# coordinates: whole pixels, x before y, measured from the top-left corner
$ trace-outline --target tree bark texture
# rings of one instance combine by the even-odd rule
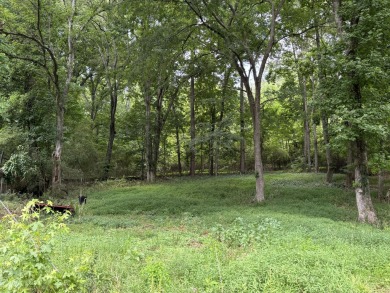
[[[182,168],[181,157],[180,142],[179,127],[176,123],[175,129],[176,141],[176,149],[177,157],[178,171],[180,176],[182,176]]]
[[[190,101],[190,136],[191,140],[190,145],[190,176],[194,176],[195,175],[196,167],[196,155],[195,140],[196,136],[195,119],[195,78],[192,76],[190,79],[190,93],[189,97]]]
[[[361,222],[366,222],[370,224],[377,224],[378,222],[376,212],[372,203],[369,184],[369,179],[367,157],[367,153],[364,140],[363,135],[359,135],[355,142],[356,144],[355,171],[355,188],[356,200],[358,211],[358,220]]]
[[[301,79],[302,89],[302,100],[303,104],[304,126],[304,151],[305,163],[307,167],[307,171],[311,172],[311,153],[310,132],[310,128],[308,108],[307,101],[306,79],[303,75]]]
[[[154,182],[155,180],[155,175],[153,171],[153,151],[152,147],[151,128],[151,101],[152,97],[150,91],[150,86],[146,84],[145,89],[144,95],[145,109],[145,148],[146,178],[147,182]]]
[[[111,161],[114,142],[115,137],[116,133],[115,124],[116,126],[116,119],[117,97],[117,90],[114,90],[114,93],[111,93],[110,110],[110,118],[109,137],[107,146],[105,164],[103,172],[103,180],[107,180],[109,176],[109,173],[111,169]]]
[[[243,86],[244,86],[242,81],[241,79],[240,92],[240,134],[241,138],[240,143],[240,173],[242,174],[246,173],[246,169],[245,164],[246,156],[245,135],[245,127],[244,110],[245,112],[244,103],[244,91]]]
[[[172,109],[175,115],[175,130],[176,148],[177,162],[179,175],[182,176],[182,168],[181,157],[180,138],[180,132],[179,123],[176,110],[175,105],[173,105]]]
[[[52,156],[53,160],[52,183],[52,188],[54,193],[57,193],[59,191],[62,180],[61,167],[61,158],[63,141],[64,125],[64,111],[63,98],[59,92],[57,99],[57,104],[56,125],[57,123],[56,130],[56,137],[55,148]]]
[[[315,173],[318,173],[319,171],[318,152],[319,154],[318,147],[317,129],[317,126],[314,122],[312,126],[313,128],[313,132],[312,130],[313,135],[314,153],[314,167]]]
[[[355,144],[352,142],[348,142],[349,146],[347,152],[347,160],[346,173],[346,177],[345,182],[346,188],[352,188],[354,179],[355,179],[354,172],[354,154]]]
[[[378,173],[378,184],[377,189],[378,187],[378,193],[377,195],[378,199],[383,200],[385,197],[384,183],[385,171],[382,169],[380,169]]]
[[[329,124],[328,119],[325,113],[322,113],[321,119],[323,132],[323,137],[326,150],[327,171],[326,176],[326,182],[328,183],[332,183],[333,179],[334,170],[333,167],[333,157],[331,152],[330,143],[329,128]]]
[[[317,128],[317,124],[318,122],[314,114],[315,110],[313,105],[312,112],[311,111],[312,115],[311,119],[312,123],[313,143],[314,155],[314,169],[315,173],[319,173],[319,156],[318,143]],[[314,74],[311,79],[312,88],[313,104],[316,98],[316,92],[315,79]]]
[[[211,126],[210,132],[209,147],[209,175],[212,176],[215,174],[214,169],[214,164],[215,148],[214,150],[215,145],[214,144],[215,140],[215,136],[216,116],[216,108],[214,103],[211,107],[210,112],[210,116],[211,122],[210,120]]]

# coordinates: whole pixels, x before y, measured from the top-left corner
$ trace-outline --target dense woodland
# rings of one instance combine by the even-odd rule
[[[323,172],[327,182],[331,183],[334,172],[345,173],[345,186],[355,189],[359,221],[378,222],[372,203],[368,176],[378,176],[377,197],[386,197],[383,179],[389,169],[390,75],[390,3],[386,0],[344,0],[274,0],[264,1],[242,0],[174,0],[170,1],[102,0],[9,0],[0,2],[0,161],[4,178],[14,191],[38,193],[52,188],[54,192],[67,182],[114,178],[139,178],[152,183],[159,176],[235,173],[253,173],[256,178],[255,201],[260,202],[268,198],[264,191],[264,171],[291,168],[296,171]]]

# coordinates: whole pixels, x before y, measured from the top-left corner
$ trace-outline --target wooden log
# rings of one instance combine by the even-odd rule
[[[75,210],[73,206],[69,205],[51,205],[43,203],[35,203],[34,207],[32,208],[35,210],[41,210],[46,207],[52,208],[51,209],[55,212],[64,213],[68,211],[69,212],[73,215],[75,212]]]

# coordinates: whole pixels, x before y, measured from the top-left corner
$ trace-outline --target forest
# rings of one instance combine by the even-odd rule
[[[371,198],[369,176],[378,176],[377,198],[386,199],[384,180],[389,169],[389,62],[390,6],[387,0],[369,1],[270,0],[266,1],[201,0],[143,1],[105,0],[42,0],[26,1],[8,0],[0,5],[0,159],[3,181],[2,188],[24,193],[41,194],[49,190],[54,194],[68,183],[123,178],[153,182],[158,178],[186,175],[252,173],[256,177],[254,201],[266,201],[264,171],[290,169],[300,172],[324,173],[327,182],[332,183],[334,173],[345,173],[345,186],[355,190],[359,221],[376,223],[377,219]]]
[[[220,292],[390,292],[390,2],[385,0],[1,0],[0,9],[0,292],[141,292]],[[50,208],[54,204],[71,205],[73,215],[56,213]]]

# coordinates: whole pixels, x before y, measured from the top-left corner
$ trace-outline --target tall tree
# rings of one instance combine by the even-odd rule
[[[174,102],[178,95],[180,87],[183,81],[180,69],[180,61],[183,57],[182,45],[185,40],[184,36],[185,34],[186,19],[182,17],[181,13],[173,9],[173,3],[155,1],[157,2],[150,3],[129,3],[129,17],[131,20],[129,33],[135,35],[134,49],[136,56],[132,70],[137,75],[136,80],[142,92],[144,98],[145,116],[145,160],[147,181],[152,182],[156,179],[157,167],[159,158],[160,144],[165,124],[172,110]]]
[[[389,36],[388,31],[384,25],[388,27],[390,15],[390,8],[386,1],[378,1],[375,5],[370,1],[342,1],[335,0],[334,3],[337,27],[340,36],[335,50],[339,63],[343,67],[337,67],[339,83],[331,88],[336,93],[334,101],[338,103],[336,113],[345,123],[338,133],[338,137],[347,138],[347,142],[351,142],[354,150],[353,157],[355,172],[355,192],[358,211],[358,218],[360,222],[377,223],[377,216],[372,203],[369,182],[368,155],[370,141],[375,137],[381,138],[386,132],[382,132],[384,117],[388,111],[382,106],[386,101],[387,96],[383,94],[383,85],[388,84],[389,76],[386,68],[383,64],[389,57],[389,49],[382,46],[384,39]]]
[[[111,167],[111,162],[115,137],[116,135],[116,114],[121,81],[123,78],[125,59],[124,55],[126,54],[124,42],[128,41],[128,35],[122,31],[119,12],[120,6],[116,3],[112,3],[103,14],[101,12],[99,21],[94,21],[95,32],[98,36],[96,44],[100,61],[104,74],[104,79],[109,97],[110,97],[110,113],[109,132],[102,178],[104,180],[108,179],[109,174]]]
[[[220,41],[220,45],[217,49],[219,53],[227,58],[231,59],[234,66],[241,78],[246,90],[252,116],[255,167],[256,187],[255,201],[260,202],[265,200],[264,186],[263,165],[261,151],[261,114],[260,107],[262,80],[269,57],[276,42],[277,26],[280,19],[280,13],[285,0],[253,3],[252,1],[240,1],[233,4],[228,1],[215,1],[211,2],[194,0],[185,0],[185,2],[194,14],[198,17],[199,23],[217,37]],[[252,87],[252,82],[254,85],[254,90]]]
[[[190,147],[190,176],[194,176],[195,175],[196,167],[196,151],[195,146],[196,130],[195,109],[195,77],[191,75],[190,80],[190,91],[189,95],[190,113],[190,140],[191,138]]]
[[[244,92],[243,83],[241,79],[240,82],[240,134],[241,138],[240,143],[240,173],[245,175],[246,171],[246,167],[245,163],[246,157],[246,153],[245,132],[245,121],[244,117],[245,109]]]
[[[20,50],[15,52],[3,47],[3,51],[8,57],[23,60],[42,67],[45,71],[49,80],[49,86],[52,91],[55,98],[56,112],[56,133],[55,146],[52,157],[53,161],[52,183],[53,189],[58,189],[61,184],[61,156],[63,144],[64,132],[64,116],[66,103],[69,93],[74,72],[75,44],[75,35],[74,26],[76,11],[77,9],[75,0],[64,1],[59,3],[51,0],[37,0],[35,3],[27,2],[10,1],[6,7],[2,16],[4,23],[0,28],[0,34],[7,36],[11,44],[18,44]],[[62,31],[64,34],[56,34],[57,31]]]
[[[0,11],[2,22],[0,29],[0,35],[5,36],[5,42],[2,42],[0,50],[10,58],[21,60],[41,68],[46,77],[47,91],[52,95],[56,112],[56,137],[54,141],[54,150],[52,154],[52,186],[54,190],[58,190],[61,184],[62,173],[61,162],[64,141],[65,123],[65,115],[68,101],[73,91],[72,83],[75,76],[75,54],[80,36],[93,18],[99,7],[92,0],[87,6],[85,1],[67,0],[62,1],[44,0],[26,1],[22,2],[13,0],[7,2]]]

